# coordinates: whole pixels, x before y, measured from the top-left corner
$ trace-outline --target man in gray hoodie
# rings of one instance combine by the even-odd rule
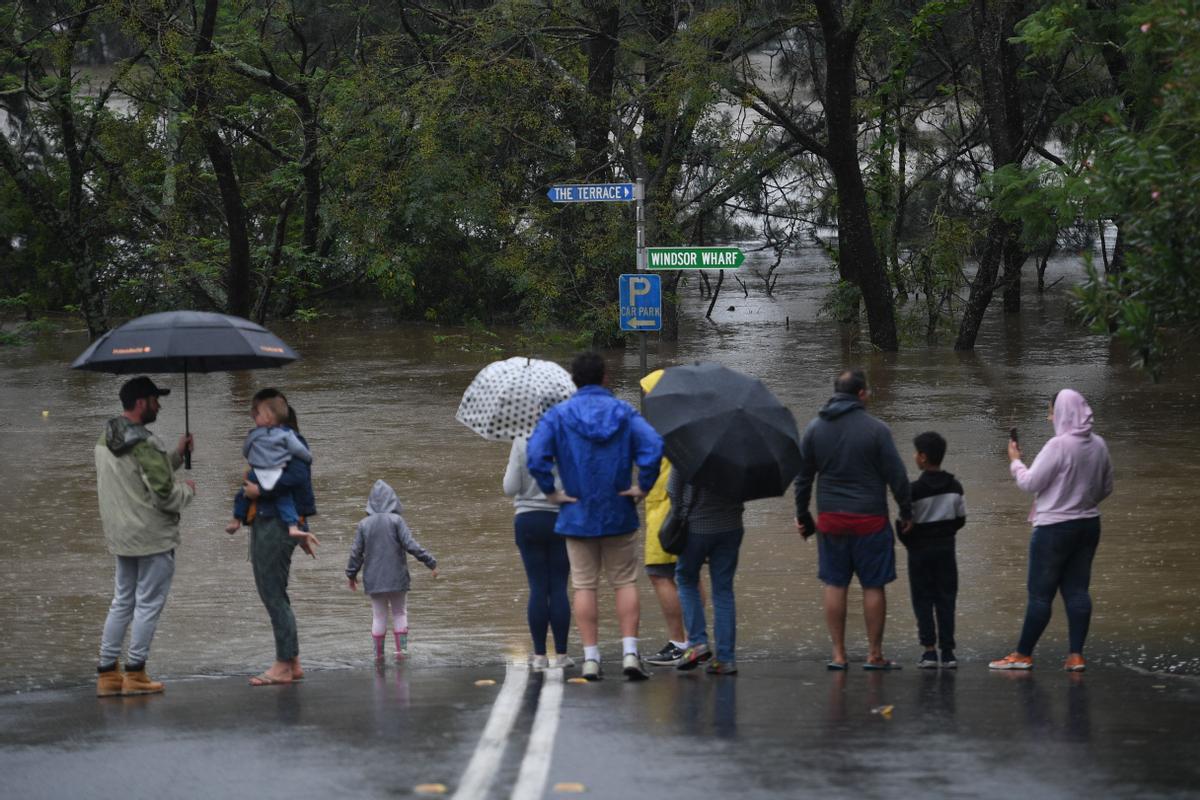
[[[196,485],[191,481],[176,482],[174,476],[192,442],[191,435],[182,436],[177,447],[171,452],[145,427],[156,420],[159,409],[159,398],[170,392],[157,386],[146,376],[129,379],[119,390],[124,413],[109,420],[94,449],[100,515],[108,549],[117,558],[114,597],[104,626],[98,666],[97,696],[153,694],[163,691],[163,684],[149,678],[144,670],[151,642],[175,572],[175,550],[180,541],[180,512],[192,501]],[[132,632],[123,676],[117,669],[124,636],[132,621]]]
[[[845,626],[848,586],[855,573],[862,587],[869,648],[865,669],[887,670],[900,668],[882,656],[882,642],[886,612],[885,585],[895,579],[894,539],[887,508],[888,487],[899,507],[904,532],[911,529],[910,491],[906,471],[897,451],[888,426],[865,411],[869,394],[865,373],[859,367],[843,371],[834,382],[835,394],[806,428],[801,441],[801,468],[794,485],[797,529],[806,539],[815,532],[818,537],[819,579],[823,582],[825,615],[832,642],[831,670],[846,669]],[[813,483],[817,476],[817,519],[808,512]]]

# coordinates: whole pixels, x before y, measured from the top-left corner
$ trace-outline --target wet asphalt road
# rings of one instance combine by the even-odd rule
[[[504,667],[311,671],[303,684],[250,689],[242,677],[175,680],[164,696],[97,700],[88,688],[0,696],[0,796],[7,798],[297,798],[417,796],[420,784],[443,784],[449,797],[458,790],[508,678],[513,712],[497,762],[488,766],[477,797],[508,798],[537,751],[535,727],[552,736],[540,790],[522,797],[656,798],[661,796],[772,797],[1200,797],[1200,759],[1195,737],[1200,681],[1103,665],[1076,676],[1045,667],[1032,673],[989,673],[982,664],[965,664],[955,672],[922,671],[909,666],[897,673],[829,673],[813,662],[746,663],[735,678],[659,670],[648,683],[631,684],[612,676],[597,684],[565,683],[555,720],[536,717],[553,680]]]

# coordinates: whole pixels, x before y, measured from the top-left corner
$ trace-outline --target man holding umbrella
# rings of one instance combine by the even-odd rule
[[[636,539],[639,522],[635,501],[644,497],[657,480],[664,441],[631,405],[620,400],[604,387],[606,368],[601,355],[591,352],[578,355],[571,364],[572,380],[578,388],[576,394],[546,411],[528,442],[528,469],[547,499],[562,505],[554,530],[566,538],[574,593],[574,613],[584,647],[583,678],[597,681],[601,676],[598,636],[597,592],[601,570],[615,591],[618,620],[623,644],[623,671],[628,680],[644,680],[650,676],[637,652],[640,606],[636,582],[640,561]],[[556,465],[564,490],[556,491],[553,469]],[[633,465],[638,467],[637,484],[630,485]]]
[[[911,526],[910,490],[905,468],[886,424],[865,412],[865,404],[869,396],[865,372],[857,368],[844,370],[834,382],[835,393],[805,430],[801,440],[801,467],[795,483],[796,529],[806,538],[816,531],[818,539],[819,578],[824,585],[825,616],[832,642],[832,657],[827,666],[831,670],[846,670],[845,627],[848,585],[856,573],[862,587],[869,651],[864,670],[894,670],[900,667],[882,656],[882,642],[886,612],[885,585],[896,579],[893,534],[889,521],[886,492],[889,487],[897,503],[905,533]],[[808,509],[815,477],[820,474],[817,489],[818,516],[815,522]]]
[[[144,669],[155,629],[169,592],[175,569],[174,552],[180,541],[179,525],[180,513],[193,499],[196,485],[190,479],[179,483],[174,478],[193,442],[190,434],[182,436],[175,451],[168,452],[162,442],[145,427],[157,420],[159,397],[168,395],[170,390],[157,387],[150,378],[141,375],[126,382],[119,391],[124,413],[109,420],[94,449],[99,510],[108,548],[116,558],[115,594],[103,630],[98,667],[97,696],[155,694],[163,691],[163,683],[150,680]],[[123,675],[117,669],[123,638],[132,620],[132,632]]]

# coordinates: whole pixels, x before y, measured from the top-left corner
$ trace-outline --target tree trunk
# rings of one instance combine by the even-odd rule
[[[591,0],[585,4],[592,15],[597,32],[585,41],[584,47],[588,60],[587,96],[591,107],[581,116],[577,134],[582,146],[580,157],[586,173],[599,168],[608,162],[609,126],[598,122],[609,120],[612,109],[612,95],[615,83],[620,19],[620,6],[616,0]]]
[[[955,350],[970,350],[974,348],[975,342],[985,314],[994,294],[1001,263],[1005,260],[1005,254],[1009,242],[1015,239],[1016,226],[996,216],[990,223],[983,253],[970,292],[960,325],[959,334],[955,344]]]
[[[1020,163],[1022,142],[1025,134],[1023,115],[1020,103],[1018,71],[1021,61],[1009,41],[1015,34],[1015,25],[1022,15],[1019,2],[1015,0],[973,0],[972,21],[979,69],[983,111],[986,119],[994,170],[1006,165]],[[1005,265],[1005,309],[1020,310],[1020,269],[1026,259],[1019,242],[1021,228],[1019,223],[1007,223],[994,214],[989,224],[985,247],[961,322],[955,345],[956,350],[973,350],[987,308],[993,297],[1000,264]]]
[[[190,98],[195,106],[201,139],[212,166],[221,197],[229,244],[229,256],[225,273],[226,307],[228,313],[246,318],[251,312],[251,263],[246,212],[232,155],[220,136],[215,123],[209,115],[212,94],[210,67],[204,62],[211,51],[219,0],[206,0],[195,52],[201,65],[196,72],[196,84]]]
[[[825,32],[826,74],[824,103],[828,142],[826,153],[835,181],[838,199],[839,272],[842,278],[859,286],[866,306],[870,338],[873,345],[884,351],[896,351],[898,346],[891,284],[875,243],[866,190],[859,160],[857,124],[853,108],[856,92],[854,63],[856,32],[847,32],[837,20],[832,19],[828,2],[818,2],[817,6]]]
[[[1010,246],[1005,249],[1004,256],[1004,280],[1003,305],[1005,313],[1019,313],[1021,309],[1021,274],[1027,255],[1017,242],[1015,246]]]

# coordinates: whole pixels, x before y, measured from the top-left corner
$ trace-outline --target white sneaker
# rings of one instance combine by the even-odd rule
[[[549,663],[550,668],[557,668],[566,669],[574,667],[576,663],[572,657],[567,654],[557,654],[552,657]]]
[[[629,653],[623,656],[623,673],[629,681],[642,681],[646,680],[650,677],[650,673],[645,667],[639,654],[635,653]]]
[[[589,681],[596,681],[601,680],[602,676],[601,666],[599,661],[591,659],[585,659],[581,673],[583,678]]]
[[[529,660],[530,668],[534,671],[543,671],[548,668],[549,664],[548,657],[545,655],[538,655],[531,655]]]

